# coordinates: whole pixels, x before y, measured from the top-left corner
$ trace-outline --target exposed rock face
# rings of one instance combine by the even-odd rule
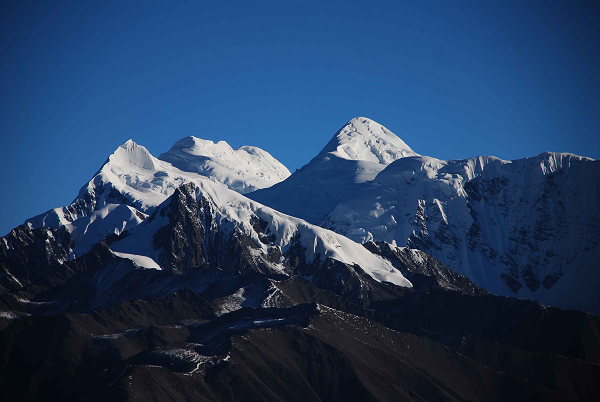
[[[7,237],[0,238],[0,293],[17,290],[37,279],[54,272],[56,266],[68,261],[72,256],[73,241],[68,231],[63,229],[32,229],[27,226],[23,225],[12,230]]]
[[[167,217],[169,223],[158,230],[153,237],[153,247],[163,250],[158,259],[161,266],[174,273],[180,274],[195,268],[206,266],[205,254],[202,246],[206,234],[200,222],[197,203],[194,192],[195,188],[190,185],[184,185],[173,194],[169,207],[160,210],[161,217]],[[149,218],[154,219],[155,215]]]
[[[368,242],[363,245],[371,251],[384,257],[392,262],[413,285],[416,289],[423,290],[435,287],[458,291],[470,295],[482,295],[488,293],[484,289],[476,285],[467,278],[449,269],[437,260],[428,254],[420,250],[394,246],[388,243],[382,242],[375,243]]]

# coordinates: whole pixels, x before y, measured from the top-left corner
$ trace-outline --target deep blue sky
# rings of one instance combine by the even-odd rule
[[[515,2],[396,2],[222,2],[158,3],[124,1],[20,2],[0,2],[0,236],[32,215],[70,203],[115,148],[130,138],[146,147],[156,156],[168,150],[177,139],[190,135],[213,140],[225,140],[235,147],[252,144],[268,151],[293,171],[308,162],[346,121],[356,116],[367,116],[390,128],[418,153],[449,160],[491,154],[508,160],[536,155],[545,151],[569,152],[600,159],[600,11],[595,3]]]

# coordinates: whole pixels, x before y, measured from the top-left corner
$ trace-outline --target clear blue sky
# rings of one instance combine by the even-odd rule
[[[569,152],[600,159],[600,12],[595,2],[476,2],[306,2],[182,2],[120,2],[6,1],[0,2],[0,236],[35,214],[70,203],[115,148],[130,138],[146,147],[156,156],[187,135],[228,142],[234,147],[253,144],[270,152],[292,171],[308,162],[346,121],[357,116],[368,116],[392,130],[418,153],[449,160],[490,154],[509,160],[551,151]]]

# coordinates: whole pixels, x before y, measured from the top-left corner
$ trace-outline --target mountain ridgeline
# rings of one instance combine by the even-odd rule
[[[116,150],[70,204],[31,218],[0,240],[0,400],[205,400],[209,401],[486,400],[594,400],[600,398],[600,268],[600,164],[592,159],[554,152],[511,162],[489,157],[445,161],[419,155],[388,129],[367,118],[354,118],[341,128],[314,159],[293,174],[266,151],[248,145],[234,150],[226,143],[184,137],[158,159],[130,139]]]

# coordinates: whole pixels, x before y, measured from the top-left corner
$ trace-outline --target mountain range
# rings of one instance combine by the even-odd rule
[[[570,154],[551,153],[509,162],[491,156],[446,161],[419,155],[387,128],[362,116],[345,124],[314,159],[293,174],[266,151],[247,145],[234,150],[227,144],[187,136],[157,158],[130,139],[118,148],[70,204],[33,217],[0,239],[0,396],[2,400],[134,400],[526,400],[592,400],[600,395],[595,379],[600,378],[600,269],[600,167],[598,161]]]
[[[435,257],[447,266],[495,294],[539,300],[545,304],[600,313],[600,162],[571,154],[545,153],[534,157],[508,162],[491,156],[445,161],[417,154],[386,128],[366,118],[355,118],[348,122],[313,160],[286,180],[271,187],[249,194],[250,198],[284,212],[337,232],[358,242],[383,241],[422,250]]]

